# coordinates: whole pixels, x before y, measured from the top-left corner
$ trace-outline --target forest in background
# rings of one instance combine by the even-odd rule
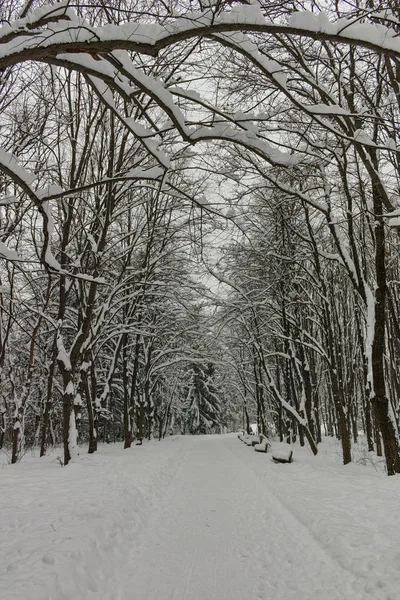
[[[400,13],[395,1],[319,2],[277,1],[202,2],[127,0],[41,3],[6,0],[0,10],[0,445],[16,463],[28,447],[64,443],[64,465],[76,455],[78,445],[95,452],[98,442],[122,440],[127,449],[135,439],[178,433],[216,433],[248,426],[249,420],[257,420],[262,433],[309,444],[315,454],[323,435],[335,436],[341,441],[344,465],[352,461],[351,447],[362,433],[370,450],[384,456],[388,475],[400,472],[399,433],[400,424],[399,205]]]

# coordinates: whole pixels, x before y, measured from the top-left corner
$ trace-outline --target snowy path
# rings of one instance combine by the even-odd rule
[[[255,600],[280,599],[290,600],[355,599],[366,597],[359,592],[360,582],[343,570],[340,566],[293,516],[276,499],[269,488],[232,453],[231,446],[239,444],[234,438],[188,438],[185,459],[151,521],[139,540],[131,570],[132,575],[129,588],[135,600]],[[248,449],[241,445],[238,450],[249,453]],[[121,597],[128,598],[128,589]]]
[[[400,562],[398,515],[400,503],[400,477],[388,478],[372,469],[349,464],[345,469],[337,463],[336,446],[322,445],[318,457],[314,458],[308,449],[295,448],[295,462],[290,465],[275,465],[268,455],[258,454],[237,440],[235,435],[222,436],[176,437],[123,451],[120,445],[102,446],[97,454],[89,457],[83,454],[79,463],[61,469],[53,456],[43,459],[27,456],[21,464],[0,468],[0,600],[399,600]]]

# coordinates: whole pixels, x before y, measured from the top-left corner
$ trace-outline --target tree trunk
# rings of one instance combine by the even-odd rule
[[[93,397],[90,391],[89,385],[87,380],[87,376],[86,372],[80,375],[84,378],[83,383],[85,392],[88,414],[89,438],[88,453],[91,454],[97,451],[98,443],[98,421],[96,408],[94,404],[95,399]]]
[[[15,464],[18,460],[20,452],[20,446],[22,422],[22,418],[23,416],[20,409],[19,409],[15,418],[12,434],[12,451],[11,464]]]
[[[137,333],[136,339],[134,359],[133,369],[131,381],[130,392],[125,398],[125,391],[124,394],[124,449],[130,448],[133,440],[132,429],[132,422],[135,405],[135,398],[139,368],[140,346],[140,337]]]
[[[245,402],[243,406],[244,416],[244,428],[247,434],[249,435],[251,430],[250,429],[250,421],[248,412],[247,407],[247,403]]]
[[[123,386],[124,410],[123,414],[124,432],[124,449],[130,449],[132,442],[132,433],[130,413],[130,397],[128,385],[128,374],[127,367],[128,369],[127,360],[128,362],[126,343],[127,345],[127,337],[125,334],[123,339],[122,354],[122,376]]]
[[[283,416],[283,411],[282,406],[279,402],[278,407],[278,427],[279,439],[282,444],[284,437],[283,427],[284,429]]]
[[[47,442],[49,433],[50,419],[50,415],[52,407],[52,397],[53,381],[55,365],[55,361],[52,361],[50,364],[48,376],[47,381],[47,389],[44,409],[42,423],[41,437],[41,441],[40,458],[46,454],[47,446]]]
[[[377,285],[376,290],[374,312],[374,333],[372,347],[372,368],[373,390],[371,400],[373,405],[376,422],[382,436],[387,472],[388,476],[400,472],[400,457],[395,428],[390,416],[389,407],[389,401],[386,394],[384,364],[385,342],[385,335],[386,289],[385,234],[384,224],[382,216],[382,200],[378,186],[373,185],[373,196],[375,219],[375,264]]]
[[[97,420],[95,414],[94,408],[91,399],[87,399],[89,434],[89,439],[88,452],[89,454],[93,453],[97,451],[98,439],[98,435]]]
[[[3,447],[6,428],[6,422],[5,417],[6,411],[5,407],[1,406],[0,409],[0,451]]]
[[[63,437],[64,459],[64,466],[68,465],[71,459],[75,458],[77,453],[77,437],[74,406],[74,391],[71,371],[66,369],[62,366],[61,368],[63,377],[64,391],[62,402],[63,408]]]

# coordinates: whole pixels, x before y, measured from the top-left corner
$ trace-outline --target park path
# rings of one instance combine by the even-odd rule
[[[82,452],[78,462],[61,469],[56,452],[41,459],[33,453],[16,465],[0,464],[0,600],[398,600],[400,590],[398,515],[400,492],[400,477],[387,477],[376,469],[353,464],[342,467],[336,440],[325,439],[316,458],[308,449],[295,446],[293,464],[274,464],[270,454],[259,454],[239,441],[234,434],[201,436],[171,436],[161,442],[153,441],[124,451],[122,444],[102,445],[94,456]]]
[[[369,596],[358,576],[346,571],[301,522],[276,497],[267,477],[259,477],[257,472],[249,468],[249,461],[264,462],[266,472],[271,466],[269,455],[256,454],[232,436],[201,436],[181,438],[180,465],[167,485],[146,525],[142,530],[135,542],[124,579],[129,584],[121,592],[120,599],[151,600],[318,600],[325,598],[332,600],[360,600]],[[291,465],[280,465],[286,476],[290,478]]]

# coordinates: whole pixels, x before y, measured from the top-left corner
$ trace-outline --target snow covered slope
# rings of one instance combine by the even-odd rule
[[[173,437],[161,443],[155,442],[124,452],[119,445],[105,447],[95,456],[82,456],[79,463],[61,469],[54,457],[42,459],[27,457],[21,464],[0,468],[0,599],[5,600],[263,600],[397,600],[400,582],[397,516],[400,494],[400,477],[390,477],[360,466],[337,466],[325,456],[313,458],[307,450],[295,448],[293,464],[274,464],[268,454],[260,454],[229,436]]]

